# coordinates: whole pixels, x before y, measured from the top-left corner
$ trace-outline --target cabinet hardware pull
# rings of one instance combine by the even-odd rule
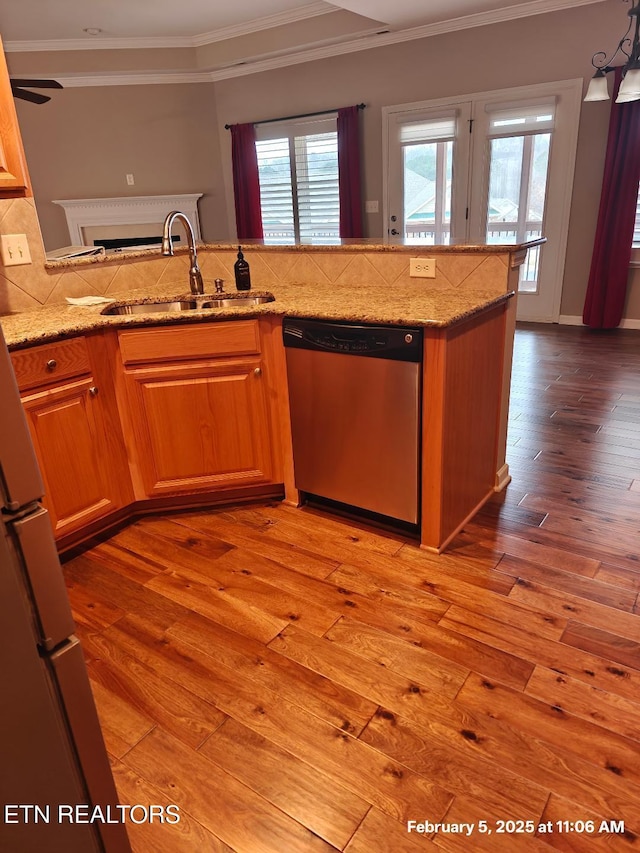
[[[94,396],[98,396],[99,391],[98,387],[94,386],[90,386],[89,391],[90,395]]]
[[[55,359],[51,359],[46,362],[46,369],[50,371],[52,371],[56,369],[57,365],[57,361]]]
[[[260,377],[262,374],[262,369],[259,367],[258,367],[254,369],[254,374],[256,377]]]

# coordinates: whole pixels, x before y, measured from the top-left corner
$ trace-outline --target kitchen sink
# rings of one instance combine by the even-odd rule
[[[212,299],[207,299],[202,303],[202,308],[236,307],[249,306],[274,301],[275,297],[271,294],[267,295],[243,296],[236,296],[216,297]]]
[[[193,299],[173,300],[166,300],[154,302],[136,303],[119,303],[107,307],[101,313],[105,315],[126,315],[145,314],[159,312],[177,312],[219,308],[255,306],[264,303],[274,301],[275,297],[271,294],[264,294],[260,295],[238,296],[233,295],[210,297],[197,297]]]
[[[155,312],[173,312],[195,310],[199,307],[195,300],[175,300],[173,301],[168,301],[148,303],[122,304],[118,304],[107,307],[101,313],[107,315],[124,315],[143,314]]]

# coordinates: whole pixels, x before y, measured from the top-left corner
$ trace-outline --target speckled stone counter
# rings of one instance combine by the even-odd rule
[[[546,242],[546,238],[539,238],[520,244],[488,244],[454,243],[446,245],[416,244],[406,244],[400,241],[381,242],[379,238],[344,239],[337,243],[321,244],[269,244],[259,240],[243,240],[242,244],[244,251],[270,254],[289,253],[310,253],[315,255],[341,253],[346,255],[353,254],[385,253],[398,256],[455,255],[502,255],[520,251]],[[158,256],[158,248],[136,249],[132,248],[103,255],[91,255],[74,258],[47,261],[44,266],[53,271],[111,262],[151,259]],[[237,243],[219,242],[199,242],[197,248],[198,252],[232,253],[234,257],[238,247]],[[188,250],[186,246],[178,246],[174,249],[177,255],[187,254]]]
[[[269,315],[305,317],[352,322],[448,327],[509,299],[513,292],[495,294],[495,290],[433,289],[423,280],[412,284],[399,283],[390,287],[360,285],[355,287],[284,283],[275,283],[268,291],[253,289],[251,293],[257,295],[269,292],[275,297],[274,301],[250,307],[219,308],[178,312],[156,312],[109,316],[101,313],[107,305],[86,307],[58,304],[16,314],[0,317],[3,333],[10,349],[33,345],[102,328],[201,322],[223,319]],[[162,299],[191,298],[184,290],[177,290],[175,284],[154,286],[122,294],[114,294],[114,302],[150,302]]]

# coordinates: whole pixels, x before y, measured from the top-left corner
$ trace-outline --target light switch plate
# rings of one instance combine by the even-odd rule
[[[435,278],[436,274],[436,262],[435,258],[410,258],[410,277]]]
[[[3,265],[6,267],[32,263],[28,242],[25,234],[5,234],[0,236],[0,255]]]

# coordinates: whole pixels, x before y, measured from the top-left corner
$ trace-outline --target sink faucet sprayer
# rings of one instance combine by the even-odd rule
[[[171,231],[173,224],[176,219],[182,220],[185,229],[190,256],[189,280],[191,293],[195,295],[204,293],[204,286],[202,276],[197,261],[197,252],[194,234],[192,226],[187,216],[180,211],[171,211],[166,217],[163,228],[162,245],[162,254],[166,256],[174,256],[174,250],[171,238]]]

